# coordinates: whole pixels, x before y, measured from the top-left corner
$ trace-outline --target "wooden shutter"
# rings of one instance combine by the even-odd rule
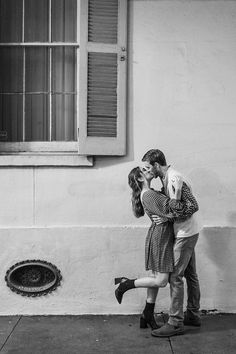
[[[81,0],[80,54],[79,71],[79,94],[78,137],[79,153],[89,155],[125,155],[126,149],[126,70],[127,56],[126,52],[127,34],[127,0]]]

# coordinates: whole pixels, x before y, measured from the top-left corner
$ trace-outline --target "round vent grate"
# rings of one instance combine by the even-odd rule
[[[13,291],[24,296],[32,297],[45,295],[51,292],[57,288],[60,284],[62,277],[60,272],[55,265],[45,261],[37,260],[28,260],[19,262],[12,266],[6,273],[5,279],[9,288]]]

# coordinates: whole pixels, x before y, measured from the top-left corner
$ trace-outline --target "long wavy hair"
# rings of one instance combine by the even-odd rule
[[[132,190],[132,196],[131,200],[132,204],[132,208],[134,215],[138,218],[144,215],[144,210],[143,206],[141,202],[141,195],[142,187],[143,183],[138,179],[141,177],[142,177],[141,171],[139,167],[134,167],[130,172],[128,176],[128,183]]]

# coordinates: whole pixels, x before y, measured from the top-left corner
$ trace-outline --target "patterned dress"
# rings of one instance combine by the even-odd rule
[[[150,189],[144,192],[142,196],[142,202],[145,212],[149,217],[152,222],[147,235],[145,243],[145,266],[146,270],[152,270],[152,271],[168,273],[173,271],[174,263],[173,249],[174,239],[173,221],[189,217],[198,210],[198,206],[195,198],[194,198],[186,184],[184,182],[182,189],[182,196],[181,201],[171,199],[160,192]],[[162,223],[158,224],[152,221],[152,215],[156,214],[162,218]]]

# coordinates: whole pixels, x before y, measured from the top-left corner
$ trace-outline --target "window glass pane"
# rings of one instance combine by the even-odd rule
[[[0,50],[0,92],[10,93],[17,92],[22,92],[23,86],[23,48],[16,48],[2,47]]]
[[[49,61],[48,48],[40,48],[26,48],[26,79],[25,86],[26,92],[47,92],[49,85]]]
[[[60,94],[54,94],[52,97],[52,140],[61,141],[76,141],[77,139],[76,135],[77,129],[77,122],[75,113],[76,101],[76,95]]]
[[[76,26],[77,6],[76,8],[77,0],[52,0],[52,41],[75,42],[76,40],[76,33],[77,31]]]
[[[25,41],[28,42],[39,41],[43,42],[48,41],[48,37],[49,9],[49,4],[48,0],[25,0]]]
[[[49,141],[49,114],[48,95],[42,94],[30,94],[32,95],[27,94],[25,100],[25,127],[26,125],[25,132],[25,141]]]
[[[0,141],[4,141],[13,142],[22,141],[23,136],[22,119],[22,95],[18,95],[14,94],[10,95],[4,95],[0,94]]]
[[[64,48],[58,47],[60,48],[53,48],[52,51],[52,92],[75,92],[76,88],[76,50],[73,48]]]
[[[0,3],[0,42],[20,42],[22,38],[22,0],[1,0]]]

